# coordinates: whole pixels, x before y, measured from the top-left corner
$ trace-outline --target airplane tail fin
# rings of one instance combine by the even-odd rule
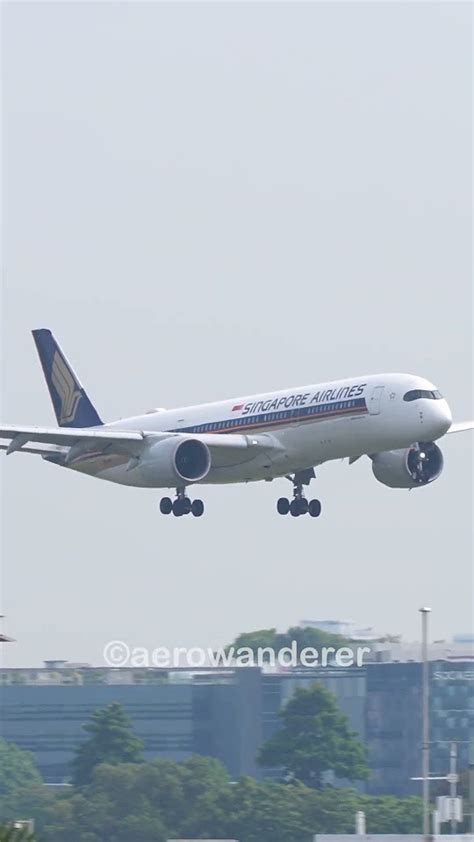
[[[103,423],[81,384],[49,329],[39,329],[32,332],[58,423],[59,427],[86,427],[101,426]]]

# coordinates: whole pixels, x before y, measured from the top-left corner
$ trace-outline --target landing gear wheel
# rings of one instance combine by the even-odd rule
[[[277,510],[280,515],[287,515],[290,510],[290,501],[286,498],[283,497],[278,499],[277,504]]]
[[[297,502],[298,502],[298,514],[301,515],[306,514],[308,511],[308,502],[305,497],[300,497]]]
[[[318,517],[321,512],[321,504],[319,500],[311,500],[309,503],[304,494],[304,486],[308,486],[315,475],[314,468],[307,469],[298,471],[291,475],[287,473],[286,477],[293,485],[293,492],[294,496],[291,503],[285,498],[280,498],[277,502],[277,509],[280,514],[287,514],[288,510],[292,516],[295,517],[309,513],[311,517]]]
[[[290,514],[294,517],[295,517],[299,516],[300,512],[300,504],[299,506],[300,501],[296,498],[291,501],[290,508]]]
[[[203,501],[199,499],[195,499],[191,505],[191,511],[194,517],[201,517],[204,512],[204,505]]]
[[[319,517],[321,513],[321,503],[318,499],[314,499],[309,502],[308,507],[308,511],[311,517]]]
[[[192,508],[191,500],[187,497],[182,498],[183,514],[188,514],[191,512]]]
[[[174,516],[179,517],[185,514],[185,501],[181,498],[176,498],[172,505],[172,509]]]
[[[161,499],[159,506],[161,514],[168,515],[173,511],[173,505],[172,501],[169,497],[165,497]]]

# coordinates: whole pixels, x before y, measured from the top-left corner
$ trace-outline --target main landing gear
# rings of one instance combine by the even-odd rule
[[[190,513],[195,517],[201,517],[204,512],[204,504],[202,500],[196,499],[192,501],[186,496],[184,488],[177,489],[175,501],[173,501],[168,497],[163,497],[160,502],[160,510],[162,514],[168,515],[172,513],[174,516],[179,517]]]
[[[287,477],[293,484],[293,500],[290,501],[284,497],[278,499],[277,504],[277,510],[279,514],[284,515],[291,514],[294,518],[307,513],[312,517],[319,517],[321,513],[321,501],[314,499],[309,501],[305,498],[303,490],[304,485],[308,486],[310,482],[315,476],[314,469],[297,472],[292,476],[288,475]]]

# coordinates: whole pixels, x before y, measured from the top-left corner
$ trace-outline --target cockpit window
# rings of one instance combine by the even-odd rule
[[[422,399],[433,399],[435,400],[442,399],[441,393],[437,390],[430,391],[428,390],[422,390],[418,389],[409,391],[405,394],[403,399],[406,401],[412,401]]]

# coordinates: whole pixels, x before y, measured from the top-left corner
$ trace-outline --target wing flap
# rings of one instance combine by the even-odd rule
[[[83,428],[77,428],[73,431],[69,428],[52,428],[40,427],[6,426],[0,428],[0,439],[9,439],[13,441],[19,436],[23,442],[21,450],[24,444],[31,442],[61,445],[69,448],[80,441],[88,441],[107,444],[114,442],[144,441],[144,434],[139,431],[126,431]]]
[[[24,445],[18,448],[18,452],[22,452],[42,456],[50,456],[53,454],[66,455],[68,448],[56,445],[40,444],[36,445],[32,444],[29,446]],[[11,445],[0,443],[0,450],[8,450]]]

